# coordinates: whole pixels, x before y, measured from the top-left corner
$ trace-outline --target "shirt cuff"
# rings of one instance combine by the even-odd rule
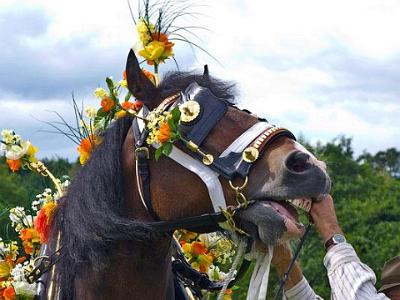
[[[293,287],[285,292],[285,296],[290,300],[311,299],[316,299],[316,296],[313,290],[310,286],[308,282],[304,276],[301,281],[300,281]]]
[[[341,243],[336,245],[335,245],[330,248],[324,258],[324,264],[328,272],[330,272],[334,270],[339,266],[346,263],[351,262],[360,262],[360,261],[353,247],[348,243]]]

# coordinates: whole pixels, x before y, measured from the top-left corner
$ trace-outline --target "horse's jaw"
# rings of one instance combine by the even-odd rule
[[[242,228],[252,236],[254,240],[259,241],[266,245],[276,245],[286,240],[297,238],[303,235],[305,230],[304,225],[299,222],[299,216],[295,207],[289,202],[266,201],[257,201],[245,209],[237,213],[236,220],[240,227]],[[305,206],[306,208],[306,204],[301,204]]]

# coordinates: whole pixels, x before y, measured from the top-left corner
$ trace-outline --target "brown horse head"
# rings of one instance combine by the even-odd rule
[[[62,200],[55,218],[53,237],[61,236],[61,253],[56,269],[62,299],[173,299],[170,247],[173,234],[156,231],[151,225],[154,219],[144,206],[140,198],[136,175],[135,140],[131,128],[132,118],[126,117],[113,123],[104,135],[102,143],[94,152],[84,167],[77,173],[68,190],[68,195]],[[258,201],[237,216],[237,221],[265,243],[273,244],[297,225],[293,209],[289,207],[285,200],[297,198],[310,198],[317,200],[330,191],[330,181],[323,164],[290,137],[282,136],[272,141],[250,169],[247,188],[244,192],[246,197]],[[193,82],[210,91],[220,101],[227,104],[227,109],[200,145],[203,150],[217,157],[243,133],[261,120],[257,117],[234,106],[234,85],[212,78],[208,74],[202,75],[178,72],[167,75],[157,87],[144,75],[132,50],[127,63],[127,79],[130,92],[150,109],[154,109],[167,97],[183,91]],[[154,158],[154,149],[150,148],[149,168],[150,176],[151,206],[160,220],[172,220],[214,212],[208,191],[200,177],[164,155],[156,162]],[[226,177],[218,176],[227,205],[236,205],[235,194]],[[232,184],[237,187],[243,183],[243,178],[232,178]]]
[[[249,174],[249,183],[245,194],[249,199],[258,200],[272,199],[275,203],[264,202],[256,205],[241,216],[245,224],[257,214],[265,215],[260,220],[276,220],[275,236],[268,235],[262,239],[266,242],[275,244],[278,238],[289,228],[296,229],[292,221],[297,221],[296,213],[285,203],[283,207],[276,202],[285,202],[289,199],[309,198],[317,201],[330,191],[330,180],[326,172],[324,163],[319,161],[301,145],[293,139],[288,137],[281,137],[270,144],[261,159],[256,162]],[[233,105],[235,96],[232,84],[213,79],[209,76],[207,67],[203,76],[176,73],[168,76],[158,87],[154,86],[145,76],[139,67],[135,54],[131,51],[128,58],[127,69],[128,85],[133,95],[140,99],[150,108],[156,107],[167,97],[184,90],[191,82],[196,82],[201,86],[209,88],[214,95],[229,103],[228,110],[205,139],[202,145],[205,151],[217,157],[234,141],[244,132],[260,120],[255,116],[245,111],[240,110]],[[164,220],[178,219],[187,216],[194,216],[212,211],[211,204],[207,190],[199,177],[165,156],[160,161],[151,163],[152,182],[157,182],[157,186],[152,188],[153,205],[157,214]],[[235,205],[234,196],[227,180],[221,176],[220,181],[224,188],[224,194],[229,205]],[[133,142],[128,133],[126,157],[133,162],[133,153],[130,149]],[[244,179],[237,178],[233,182],[239,186]],[[266,226],[271,229],[271,222]]]

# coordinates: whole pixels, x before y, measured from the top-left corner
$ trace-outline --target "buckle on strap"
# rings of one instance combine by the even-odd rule
[[[240,186],[234,186],[231,180],[229,180],[229,184],[231,188],[235,191],[235,198],[238,204],[238,205],[242,205],[246,208],[248,205],[248,201],[246,197],[243,193],[247,186],[248,182],[248,176],[246,176],[244,181],[242,185]]]
[[[150,159],[149,150],[147,147],[139,147],[135,149],[135,157],[137,161],[139,158],[139,154],[141,153],[145,153],[145,156],[148,161]]]

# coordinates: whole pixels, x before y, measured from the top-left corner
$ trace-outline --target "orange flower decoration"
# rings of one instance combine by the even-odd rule
[[[85,164],[86,162],[89,158],[95,146],[99,144],[100,142],[98,138],[94,135],[91,135],[87,138],[82,140],[80,144],[77,149],[80,155],[80,161],[81,165]]]
[[[155,77],[153,73],[145,69],[142,69],[143,72],[146,77],[155,85]]]
[[[159,143],[162,144],[170,140],[171,136],[172,133],[170,128],[167,122],[164,122],[160,127],[157,135],[156,138]]]
[[[9,285],[8,287],[4,289],[3,294],[3,298],[6,300],[15,300],[16,298],[16,294],[14,289],[12,285]]]
[[[168,36],[166,34],[162,33],[154,32],[156,33],[152,33],[152,40],[153,41],[148,44],[149,46],[152,42],[157,41],[161,43],[163,48],[162,55],[161,57],[158,57],[158,63],[162,62],[166,59],[174,55],[173,52],[172,46],[176,45],[168,40]],[[148,59],[147,55],[143,55],[139,50],[139,54],[146,58],[148,65],[154,65],[154,60],[150,59]],[[143,52],[146,53],[146,52],[147,51]]]
[[[134,110],[134,111],[138,112],[143,105],[144,104],[140,101],[138,101],[132,102],[126,101],[122,103],[121,106],[124,109],[119,110],[115,115],[115,118],[118,119],[122,117],[126,116],[126,112],[130,110]]]
[[[108,112],[114,108],[115,106],[115,101],[112,99],[108,97],[104,97],[106,98],[103,98],[101,102],[101,106],[104,112]]]
[[[124,110],[127,110],[131,109],[135,111],[141,110],[140,109],[143,105],[144,104],[140,101],[138,101],[132,102],[126,101],[122,103],[121,106]]]
[[[7,159],[6,161],[9,167],[12,172],[16,172],[19,171],[22,165],[21,161],[20,159],[16,160]]]
[[[152,41],[158,41],[164,44],[164,52],[163,56],[169,57],[172,53],[173,56],[172,49],[172,48],[175,44],[169,41],[167,35],[163,33],[159,33],[155,32],[157,33],[152,33]],[[150,65],[154,65],[154,61],[152,60],[147,59],[147,63]],[[165,60],[161,58],[160,62],[162,62]]]
[[[185,242],[181,244],[183,249],[184,253],[190,257],[191,264],[193,267],[201,272],[206,273],[213,262],[214,261],[214,257],[212,253],[210,253],[206,246],[201,242],[195,242],[197,241],[190,243]]]
[[[191,250],[192,254],[197,256],[198,255],[204,254],[208,252],[208,250],[203,243],[199,242],[193,242],[191,245]]]
[[[35,219],[34,226],[40,236],[40,242],[43,243],[47,243],[49,236],[51,225],[52,219],[56,210],[57,206],[55,202],[49,202],[45,204],[44,204],[40,211],[39,212],[37,218]]]
[[[36,229],[32,228],[25,228],[20,231],[20,237],[23,242],[22,245],[23,243],[24,250],[26,254],[33,254],[35,245],[33,244],[39,244],[40,242],[40,238],[39,234]]]
[[[232,296],[233,292],[232,289],[227,289],[224,294],[223,299],[224,300],[232,300]]]
[[[165,51],[171,51],[173,46],[174,46],[174,43],[170,42],[168,39],[168,38],[167,34],[163,33],[161,33],[155,32],[157,33],[152,33],[152,40],[157,40],[163,43],[164,43]]]

